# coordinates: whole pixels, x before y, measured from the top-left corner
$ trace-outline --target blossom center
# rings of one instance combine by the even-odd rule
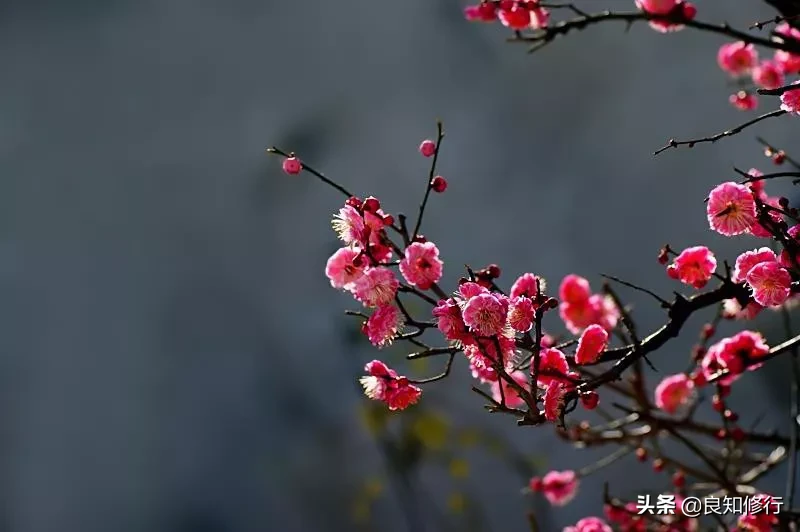
[[[738,208],[735,202],[731,201],[732,202],[728,202],[725,208],[717,213],[716,217],[731,216],[738,216]]]

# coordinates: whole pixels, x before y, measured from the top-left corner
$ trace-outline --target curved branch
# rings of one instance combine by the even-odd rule
[[[736,299],[747,300],[748,292],[743,284],[735,284],[727,279],[717,289],[687,298],[681,295],[677,294],[668,311],[669,319],[666,324],[643,340],[639,344],[605,351],[594,364],[599,364],[604,362],[617,361],[612,367],[595,378],[583,383],[567,394],[567,398],[574,398],[582,394],[618,379],[626,369],[645,356],[659,349],[671,339],[677,337],[683,325],[693,313],[721,302],[726,299]]]
[[[735,127],[711,136],[700,138],[680,141],[672,139],[664,146],[653,153],[657,155],[671,148],[675,148],[679,146],[685,145],[691,148],[696,144],[701,143],[713,143],[725,137],[732,136],[739,133],[746,128],[757,123],[770,118],[780,116],[786,114],[785,110],[779,109],[761,115]]]
[[[565,35],[574,30],[579,31],[596,24],[613,21],[625,22],[629,25],[641,21],[660,21],[683,25],[695,29],[725,36],[748,43],[774,49],[783,50],[795,53],[800,53],[800,41],[791,40],[779,41],[758,36],[733,28],[726,23],[716,24],[693,20],[688,20],[677,14],[658,15],[645,12],[618,12],[604,11],[602,12],[582,15],[568,20],[562,21],[550,27],[544,28],[532,34],[518,34],[510,39],[511,41],[532,43],[531,52],[542,48],[561,35]]]

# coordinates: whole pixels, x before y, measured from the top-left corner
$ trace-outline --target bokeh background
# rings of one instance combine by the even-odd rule
[[[383,420],[369,410],[356,382],[364,362],[380,356],[421,375],[438,373],[437,360],[424,367],[402,366],[402,351],[376,352],[341,311],[355,306],[348,296],[332,290],[323,274],[324,262],[337,245],[328,221],[343,199],[308,176],[288,178],[263,150],[273,144],[293,151],[362,195],[375,194],[391,211],[413,213],[424,189],[428,163],[415,152],[421,139],[434,135],[437,117],[447,129],[439,171],[451,181],[446,194],[433,197],[423,232],[442,248],[446,276],[453,284],[465,265],[501,264],[507,284],[525,270],[543,274],[554,287],[567,272],[580,273],[598,287],[605,271],[669,295],[675,287],[654,259],[659,246],[707,244],[729,260],[756,241],[716,238],[706,227],[702,200],[713,185],[732,177],[731,165],[768,169],[753,134],[782,146],[798,132],[794,119],[774,120],[723,142],[651,156],[668,138],[710,134],[746,119],[726,102],[732,87],[714,63],[720,37],[690,32],[662,36],[643,26],[596,26],[529,56],[498,27],[464,22],[461,0],[382,2],[292,0],[7,1],[0,4],[0,425],[0,529],[18,532],[218,532],[347,530],[526,530],[525,512],[532,509],[546,532],[601,511],[600,485],[607,479],[617,495],[664,489],[666,481],[628,459],[585,481],[577,500],[557,511],[520,492],[526,472],[582,467],[603,454],[568,449],[546,428],[516,428],[513,419],[485,414],[461,358],[452,378],[428,389],[418,410]],[[744,417],[764,414],[763,428],[784,425],[788,399],[784,360],[749,378],[735,401]],[[696,0],[701,18],[743,26],[774,14],[762,2]],[[685,336],[652,358],[662,374],[682,370],[702,318],[696,318]],[[374,429],[384,423],[395,432],[406,425],[429,447],[392,455],[396,440],[376,439]],[[651,302],[624,291],[644,331],[664,318]],[[584,9],[632,9],[632,0],[585,0]],[[783,339],[774,314],[759,321],[773,343]],[[783,477],[767,478],[765,489],[781,490]],[[390,474],[400,462],[405,475]],[[563,332],[553,319],[549,331]]]

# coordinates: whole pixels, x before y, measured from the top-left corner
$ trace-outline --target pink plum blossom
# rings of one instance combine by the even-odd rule
[[[586,303],[591,295],[590,283],[586,279],[575,274],[569,274],[563,279],[559,288],[559,297],[563,303],[578,304]]]
[[[545,392],[543,401],[544,405],[544,414],[546,419],[550,421],[555,421],[559,419],[565,406],[565,400],[564,398],[567,390],[565,384],[561,382],[552,382],[547,388]]]
[[[566,379],[558,375],[567,375],[569,371],[569,365],[566,357],[564,353],[558,349],[554,348],[544,348],[540,352],[538,383],[541,386],[547,386],[556,381],[562,381]],[[544,373],[550,373],[546,376]]]
[[[745,363],[761,358],[769,353],[769,347],[765,342],[762,335],[754,331],[744,330],[731,337],[723,339],[711,346],[701,362],[702,371],[708,379],[721,370],[727,370],[730,374],[719,381],[724,384],[731,384],[745,369]],[[755,369],[752,365],[750,369]]]
[[[468,6],[464,9],[465,18],[470,21],[493,22],[497,20],[497,8],[496,4],[488,2],[481,2],[480,4]]]
[[[744,252],[737,257],[731,278],[733,282],[740,283],[745,281],[747,275],[754,266],[763,262],[776,262],[777,258],[773,250],[767,247],[763,247],[758,249]]]
[[[657,15],[666,15],[673,11],[678,4],[678,0],[635,0],[635,4],[640,10]]]
[[[758,59],[758,55],[754,45],[740,41],[738,42],[723,44],[720,48],[717,55],[717,60],[720,67],[729,74],[736,76],[748,73],[752,68],[756,66]]]
[[[707,380],[713,377],[723,370],[728,370],[729,374],[718,381],[724,385],[729,385],[739,378],[739,374],[743,371],[743,366],[739,358],[731,357],[731,352],[724,350],[725,344],[720,342],[711,346],[701,360],[700,367],[702,373]]]
[[[490,336],[498,334],[502,331],[505,325],[508,311],[508,301],[498,294],[486,293],[481,293],[469,299],[463,309],[463,318],[464,322],[469,328],[473,332],[481,336]]]
[[[464,345],[463,351],[470,363],[470,368],[474,377],[484,382],[494,382],[498,377],[494,367],[499,363],[497,350],[497,346],[500,346],[503,365],[508,366],[515,353],[515,343],[513,339],[503,336],[499,336],[495,338],[482,338]]]
[[[325,269],[325,273],[333,288],[347,290],[351,288],[354,282],[364,275],[364,264],[356,265],[356,258],[360,256],[360,251],[350,248],[341,248],[334,253],[328,260]]]
[[[364,219],[357,209],[350,205],[344,205],[335,216],[332,222],[332,227],[340,239],[347,244],[361,244],[366,237],[366,227]]]
[[[743,308],[737,299],[732,298],[723,301],[723,317],[727,319],[746,320],[750,320],[754,318],[765,308],[753,300],[748,301],[747,305]]]
[[[800,73],[800,55],[781,50],[777,50],[774,55],[774,61],[781,69],[784,74],[788,75]]]
[[[704,287],[711,278],[716,270],[717,262],[713,253],[706,246],[696,246],[685,249],[675,258],[673,263],[668,267],[667,271],[670,276],[698,289]]]
[[[619,318],[619,310],[611,298],[601,294],[592,294],[585,302],[577,303],[563,303],[559,305],[559,314],[568,330],[574,334],[578,334],[584,329],[590,325],[597,324],[610,331],[615,327]]]
[[[433,309],[432,314],[437,320],[437,327],[444,335],[449,340],[454,340],[463,341],[468,333],[466,326],[462,318],[461,309],[458,304],[452,297],[448,299],[439,301],[438,305]]]
[[[769,89],[774,89],[784,85],[784,78],[782,68],[779,64],[773,61],[765,60],[752,69],[752,77],[755,84],[762,88]]]
[[[636,6],[641,10],[654,15],[664,15],[675,14],[679,15],[685,20],[691,20],[695,17],[697,10],[694,4],[687,1],[675,0],[635,0]],[[656,31],[660,33],[666,33],[678,31],[683,29],[684,25],[680,23],[667,20],[663,20],[653,19],[648,22],[649,26]]]
[[[758,99],[754,94],[745,90],[740,90],[729,96],[729,103],[738,110],[745,111],[755,110],[758,106]]]
[[[800,115],[800,89],[793,90],[788,90],[780,95],[781,104],[780,108],[787,112]],[[800,80],[799,80],[792,83],[792,85],[796,85],[800,84]]]
[[[498,374],[494,367],[491,366],[487,358],[483,356],[477,348],[478,347],[474,347],[469,350],[470,354],[468,354],[466,348],[465,350],[469,363],[469,367],[473,378],[485,383],[492,383],[498,380]]]
[[[377,308],[373,314],[365,322],[364,329],[371,343],[379,348],[390,344],[397,336],[403,325],[404,319],[399,309],[393,305],[384,305]]]
[[[575,362],[578,364],[590,364],[596,361],[602,352],[606,349],[609,339],[609,334],[604,328],[596,324],[592,324],[583,331],[579,340],[575,356]]]
[[[502,6],[498,12],[498,18],[503,25],[515,30],[534,29],[538,29],[546,27],[549,21],[549,12],[544,8],[537,5],[539,0],[516,0],[508,7]]]
[[[690,377],[685,374],[676,374],[664,378],[658,385],[655,390],[655,403],[657,407],[669,414],[674,414],[691,399],[694,388],[694,383]]]
[[[746,279],[752,290],[752,297],[756,302],[765,307],[772,307],[779,306],[785,302],[790,296],[792,279],[790,274],[786,269],[776,262],[771,261],[769,262],[762,262],[752,267],[747,274]]]
[[[707,204],[707,217],[710,228],[725,236],[733,236],[747,233],[756,221],[756,207],[752,192],[749,187],[733,182],[727,182],[719,185],[710,192]]]
[[[548,501],[555,506],[563,506],[572,501],[577,493],[579,485],[579,478],[575,471],[571,470],[563,471],[551,471],[542,477],[542,492]]]
[[[542,278],[531,273],[525,273],[518,278],[514,283],[511,288],[509,295],[512,298],[522,296],[526,296],[530,298],[535,298],[546,290],[546,281]],[[537,282],[539,287],[539,291],[537,294]]]
[[[365,365],[366,376],[360,378],[360,382],[364,390],[365,395],[370,399],[382,401],[387,404],[390,410],[402,410],[417,402],[422,392],[420,388],[411,384],[406,377],[400,376],[381,361],[373,360]]]
[[[535,310],[534,305],[531,299],[525,296],[521,296],[512,299],[509,305],[507,319],[510,326],[517,332],[524,333],[531,330],[533,323]]]
[[[431,242],[419,243],[421,242],[414,242],[406,248],[404,256],[399,265],[401,273],[408,283],[420,289],[425,290],[429,289],[432,285],[440,280],[442,276],[443,264],[439,257],[439,251],[435,244]]]
[[[489,291],[486,287],[474,282],[468,281],[459,285],[457,295],[463,300],[467,300],[479,294],[489,293]]]
[[[609,331],[615,328],[620,317],[620,313],[618,308],[611,297],[603,294],[594,294],[589,298],[588,303],[589,307],[592,311],[593,315],[593,319],[591,324],[597,324]]]
[[[782,50],[777,50],[774,55],[774,60],[780,67],[784,74],[790,75],[800,73],[800,55]],[[787,37],[796,40],[800,40],[800,31],[786,22],[782,22],[775,27],[774,34],[777,36]]]
[[[369,268],[353,283],[351,291],[356,299],[361,302],[367,307],[376,307],[388,304],[393,301],[399,287],[399,283],[393,271],[385,267],[377,267],[373,268]]]

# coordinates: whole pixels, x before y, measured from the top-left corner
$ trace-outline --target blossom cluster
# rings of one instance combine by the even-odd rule
[[[752,110],[758,107],[757,97],[752,90],[748,90],[748,84],[761,89],[776,89],[784,85],[788,76],[800,74],[800,55],[784,50],[776,50],[770,58],[760,58],[758,50],[753,44],[742,41],[737,41],[724,44],[719,48],[717,55],[717,63],[722,70],[738,82],[743,87],[729,97],[730,103],[739,110]],[[800,31],[783,21],[773,31],[774,39],[800,39]],[[800,93],[789,91],[782,96],[782,108],[789,112],[798,112],[800,108]]]
[[[708,222],[711,229],[725,236],[734,236],[747,234],[757,237],[771,238],[778,231],[793,246],[800,246],[800,224],[784,228],[783,209],[789,202],[781,198],[772,198],[766,195],[762,181],[756,180],[753,186],[732,182],[725,182],[715,187],[709,194],[706,208]],[[737,257],[731,280],[736,283],[744,283],[751,289],[752,299],[747,305],[755,304],[756,308],[777,307],[783,304],[792,296],[794,283],[790,270],[796,265],[797,252],[785,249],[778,255],[768,247],[747,251]],[[708,279],[713,272],[712,264],[717,264],[712,254],[704,248],[697,248],[691,258],[675,268],[678,274],[695,279]],[[752,169],[749,174],[753,180],[763,176],[760,172]],[[680,273],[685,268],[686,274]],[[705,263],[700,259],[701,254]]]
[[[467,20],[482,22],[494,22],[498,21],[504,26],[516,31],[527,30],[541,30],[549,27],[551,15],[545,3],[538,0],[484,0],[479,4],[466,7],[464,13]],[[635,0],[635,6],[643,12],[650,16],[649,25],[655,30],[662,33],[674,32],[683,29],[685,21],[694,20],[697,10],[693,3],[686,0]]]
[[[561,426],[571,397],[588,410],[598,407],[600,397],[594,387],[587,388],[582,368],[604,363],[614,332],[619,334],[624,310],[609,291],[594,292],[588,279],[572,272],[562,278],[555,297],[548,295],[545,278],[530,272],[518,275],[506,293],[498,285],[502,270],[493,264],[460,278],[450,296],[440,288],[444,264],[437,245],[403,223],[395,224],[395,216],[384,211],[378,198],[349,196],[331,222],[341,245],[328,260],[324,272],[333,288],[350,294],[364,309],[362,331],[373,345],[382,349],[400,338],[412,341],[428,328],[437,330],[449,347],[430,350],[464,355],[474,379],[487,387],[495,409],[519,414],[525,412]],[[724,285],[743,287],[738,296],[719,300],[721,318],[751,319],[764,308],[781,308],[796,297],[796,267],[800,245],[800,224],[789,227],[784,220],[793,218],[785,199],[767,195],[760,170],[751,169],[743,183],[728,181],[715,186],[708,195],[705,215],[710,229],[727,237],[746,235],[758,238],[783,238],[784,249],[777,253],[765,246],[740,253],[731,270],[720,275],[717,256],[706,246],[691,246],[678,253],[666,245],[658,257],[670,277],[696,290],[704,289],[716,276]],[[709,324],[703,328],[703,345],[696,348],[694,370],[663,377],[655,388],[651,405],[668,415],[681,415],[695,402],[699,390],[714,383],[714,408],[725,415],[727,426],[721,435],[741,442],[746,432],[736,425],[737,417],[726,405],[725,397],[742,374],[759,368],[772,351],[761,334],[748,329],[710,343],[716,328]],[[390,410],[402,410],[420,401],[423,383],[399,374],[380,360],[368,362],[360,382],[368,398],[384,402]],[[527,490],[543,494],[552,505],[563,506],[576,496],[582,473],[567,469],[532,478]],[[623,507],[606,504],[606,516],[585,518],[564,530],[644,530],[647,522]],[[572,340],[560,343],[541,329],[545,313],[555,309]],[[428,322],[411,317],[400,294],[414,295],[432,304]],[[284,159],[284,170],[292,175],[307,168],[295,156]],[[439,149],[434,141],[423,141],[418,152],[429,158]],[[672,530],[692,530],[693,521],[677,515]],[[430,180],[427,191],[444,192],[448,183],[443,178]],[[685,484],[683,471],[675,470],[672,483],[679,489]],[[743,514],[743,524],[760,518]],[[390,232],[400,235],[399,244],[390,237]],[[643,449],[636,450],[641,460],[648,453]],[[661,471],[664,466],[656,459],[654,469]]]
[[[571,398],[588,410],[596,409],[600,399],[595,386],[588,387],[583,368],[606,362],[613,334],[622,335],[629,326],[619,302],[609,291],[594,292],[588,279],[572,272],[562,278],[555,297],[548,295],[545,278],[530,272],[518,275],[506,293],[498,285],[502,270],[495,263],[461,277],[451,295],[441,290],[444,263],[437,245],[416,231],[410,232],[402,215],[395,216],[384,211],[378,198],[350,196],[334,216],[331,224],[342,245],[328,260],[324,271],[332,287],[350,294],[364,309],[362,332],[375,347],[382,348],[401,338],[413,341],[429,328],[437,330],[448,347],[431,349],[429,353],[462,353],[476,382],[487,387],[494,409],[554,422],[562,428]],[[789,227],[785,220],[794,218],[785,199],[767,195],[762,173],[752,168],[743,183],[728,181],[715,186],[708,195],[705,215],[710,229],[722,235],[781,239],[784,249],[776,252],[765,246],[740,253],[731,268],[720,274],[718,259],[706,245],[691,246],[678,253],[666,245],[658,257],[668,276],[695,290],[702,290],[716,277],[725,286],[741,287],[735,297],[719,298],[720,318],[750,319],[765,308],[781,308],[795,298],[800,224]],[[711,385],[716,389],[711,406],[724,415],[727,424],[718,437],[741,441],[747,433],[736,424],[738,417],[725,403],[733,385],[745,372],[758,369],[773,351],[760,333],[748,329],[710,343],[716,327],[706,324],[694,356],[694,370],[663,377],[654,390],[651,405],[669,416],[684,415],[698,398],[698,390]],[[439,378],[416,381],[400,374],[380,360],[368,362],[360,382],[368,398],[384,402],[390,410],[403,410],[420,401],[422,384]],[[532,478],[527,490],[542,494],[552,505],[562,506],[574,499],[583,473],[567,469]],[[630,508],[606,504],[604,518],[588,517],[564,530],[646,530],[647,521],[630,513]],[[575,338],[561,343],[541,329],[544,316],[556,308],[562,325]],[[427,321],[412,317],[404,305],[400,294],[419,297],[431,304]],[[669,530],[693,530],[694,520],[676,515]],[[306,167],[293,155],[284,160],[284,171],[293,175]],[[432,141],[423,141],[418,152],[429,158],[439,149]],[[671,478],[680,498],[685,476],[678,468]],[[447,189],[443,178],[430,180],[427,193]],[[742,514],[741,523],[757,522],[760,517]],[[652,465],[657,472],[664,469],[659,458]],[[640,447],[636,456],[643,460],[648,452]],[[398,243],[390,237],[390,232],[400,235]]]
[[[670,432],[668,428],[697,430],[726,442],[726,453],[738,450],[754,432],[744,429],[727,401],[739,378],[788,348],[786,343],[771,347],[762,334],[750,327],[718,338],[716,325],[722,320],[751,320],[765,309],[785,311],[800,298],[800,215],[785,198],[767,193],[767,179],[793,174],[766,175],[754,168],[710,189],[703,214],[699,207],[694,214],[719,236],[763,239],[727,261],[700,243],[675,251],[667,244],[657,258],[669,278],[684,285],[673,301],[667,301],[651,291],[612,277],[607,278],[655,297],[667,312],[667,323],[648,336],[639,336],[628,309],[607,282],[598,291],[579,273],[564,274],[552,292],[541,273],[526,272],[511,278],[510,285],[501,286],[501,268],[494,263],[476,271],[467,265],[461,277],[446,280],[439,246],[418,232],[430,194],[448,191],[448,180],[435,172],[442,137],[441,124],[438,140],[423,140],[416,151],[432,162],[416,225],[411,230],[404,215],[388,213],[377,197],[358,198],[334,183],[347,198],[330,222],[341,245],[327,260],[324,273],[333,288],[350,295],[361,308],[347,313],[362,318],[361,331],[369,342],[379,350],[404,340],[422,349],[406,359],[441,356],[449,360],[442,375],[420,380],[407,377],[378,359],[366,363],[360,383],[366,396],[397,412],[420,402],[424,386],[447,377],[456,356],[470,369],[472,388],[488,401],[487,410],[514,415],[520,425],[552,424],[560,437],[580,445],[602,442],[623,444],[642,463],[654,455],[652,470],[671,474],[670,497],[681,502],[688,493],[686,476],[709,482],[697,469],[665,456],[655,439]],[[800,114],[800,91],[785,85],[788,76],[800,74],[800,55],[780,49],[764,60],[752,42],[738,41],[722,45],[717,55],[718,66],[742,87],[730,100],[738,109],[755,109],[754,87],[780,96],[781,112]],[[610,14],[588,15],[576,8],[534,0],[487,0],[465,9],[467,20],[498,23],[514,31],[515,38],[550,40],[571,23],[578,27]],[[602,517],[587,517],[564,529],[568,532],[663,530],[679,532],[699,529],[698,519],[679,513],[653,521],[635,513],[635,503],[607,499]],[[661,376],[653,388],[646,387],[643,363],[651,364],[648,356],[678,334],[691,314],[715,305],[718,315],[703,327],[685,372]],[[617,18],[628,21],[643,20],[661,34],[697,26],[695,5],[685,0],[633,0],[638,11]],[[552,506],[563,506],[575,499],[582,479],[590,469],[554,471],[531,478],[524,491],[542,495]],[[633,403],[628,417],[611,421],[614,431],[593,427],[586,421],[567,426],[567,416],[581,406],[586,412],[599,408],[601,390],[622,395]],[[720,414],[722,426],[696,424],[692,418],[696,407],[709,396],[712,409]],[[767,530],[776,523],[759,514],[742,513],[736,524],[743,529]],[[283,170],[292,176],[307,171],[332,184],[293,154],[283,154]],[[800,39],[800,31],[783,22],[772,31],[772,39]],[[788,161],[800,171],[800,164],[766,144],[767,154],[776,165]],[[551,10],[570,8],[577,18],[553,24]],[[723,490],[738,481],[725,470],[715,479]],[[415,298],[429,305],[422,311],[407,305],[407,298]],[[671,146],[695,143],[670,141]],[[647,416],[659,416],[647,426]]]

